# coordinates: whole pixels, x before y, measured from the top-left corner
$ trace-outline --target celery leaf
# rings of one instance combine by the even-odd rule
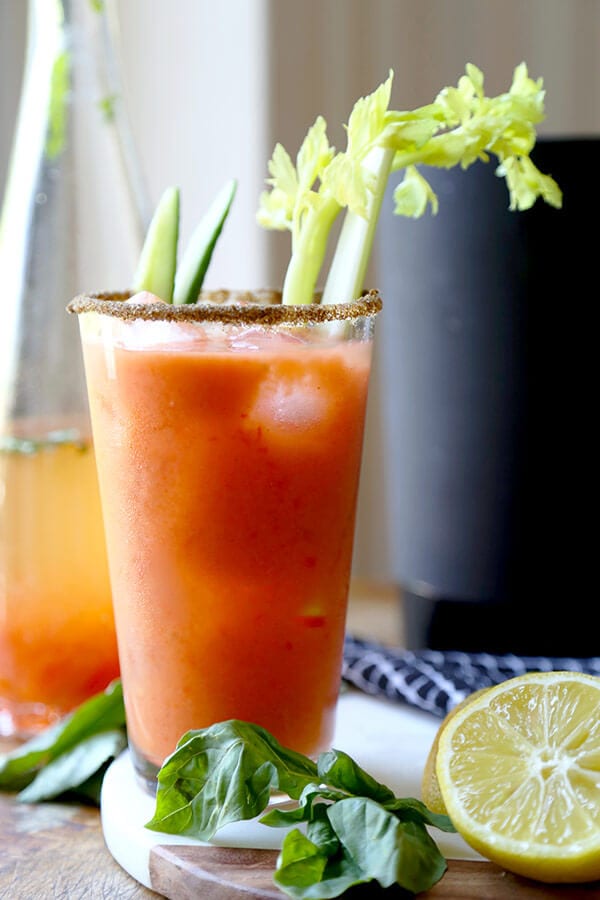
[[[525,62],[515,68],[509,90],[492,98],[485,95],[483,71],[469,62],[456,85],[443,88],[433,102],[409,112],[389,110],[393,73],[372,93],[356,102],[347,123],[347,150],[336,152],[327,141],[325,121],[319,116],[301,145],[295,167],[288,153],[278,143],[269,164],[270,190],[262,194],[256,219],[266,228],[289,229],[292,233],[292,253],[284,284],[283,303],[310,303],[313,299],[333,223],[341,211],[346,208],[346,223],[342,229],[323,296],[323,302],[340,302],[360,295],[383,197],[390,172],[404,170],[404,176],[394,193],[396,214],[418,218],[429,208],[435,213],[439,203],[429,184],[416,167],[422,165],[444,168],[459,166],[464,169],[478,161],[486,163],[496,156],[495,174],[506,179],[510,210],[525,210],[540,198],[558,209],[563,201],[560,188],[551,177],[540,172],[529,157],[536,140],[536,126],[545,118],[543,80],[530,78]]]

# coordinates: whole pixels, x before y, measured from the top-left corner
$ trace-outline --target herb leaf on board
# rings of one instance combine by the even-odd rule
[[[186,733],[159,772],[155,813],[146,826],[152,830],[188,835],[207,842],[226,824],[261,816],[259,821],[266,826],[287,828],[274,877],[276,884],[292,898],[335,898],[354,885],[375,881],[383,888],[395,885],[416,893],[427,890],[442,877],[447,863],[427,829],[432,825],[446,831],[455,831],[448,817],[434,814],[420,800],[397,798],[391,789],[375,780],[345,753],[335,750],[321,754],[316,762],[279,744],[267,730],[247,722],[229,720],[201,730]],[[285,793],[295,804],[267,809],[272,790]]]
[[[18,799],[23,802],[36,802],[56,797],[68,792],[78,794],[88,801],[98,802],[101,779],[93,778],[110,760],[118,755],[126,746],[126,725],[121,682],[117,678],[102,692],[83,703],[72,713],[12,751],[0,756],[0,791],[19,791]]]

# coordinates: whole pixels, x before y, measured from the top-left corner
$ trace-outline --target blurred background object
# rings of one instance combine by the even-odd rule
[[[543,76],[547,94],[547,119],[540,131],[547,134],[587,134],[600,132],[600,7],[595,0],[508,0],[500,6],[475,0],[372,0],[305,0],[301,5],[291,0],[171,0],[108,0],[119,16],[126,102],[152,202],[157,200],[166,184],[177,183],[182,187],[182,243],[221,183],[236,175],[241,182],[227,230],[228,239],[218,248],[206,286],[279,284],[288,255],[289,235],[263,232],[253,220],[266,175],[266,164],[276,140],[293,152],[318,113],[326,117],[332,142],[341,147],[346,142],[343,127],[356,97],[373,89],[394,69],[393,105],[399,109],[427,103],[443,85],[455,83],[469,60],[485,70],[487,91],[494,94],[508,87],[514,66],[526,59],[533,77]],[[0,185],[10,147],[22,65],[26,5],[20,0],[0,0]],[[241,245],[246,251],[233,254],[230,249]]]
[[[597,484],[598,440],[589,415],[595,404],[592,333],[586,307],[593,292],[596,236],[588,213],[600,202],[600,187],[591,174],[600,155],[600,138],[541,138],[531,156],[542,171],[551,172],[565,192],[561,211],[540,203],[522,213],[508,211],[506,185],[493,174],[493,166],[477,163],[466,171],[423,170],[440,199],[439,215],[414,222],[390,216],[381,223],[379,250],[380,286],[388,305],[378,344],[384,382],[382,427],[384,459],[397,461],[387,469],[388,513],[385,531],[393,542],[393,575],[404,591],[407,643],[413,647],[561,656],[595,656],[600,650],[596,634],[586,624],[590,599],[590,564],[594,556],[591,503]]]
[[[514,66],[525,59],[532,77],[543,77],[547,93],[547,118],[539,130],[544,137],[600,135],[600,4],[595,0],[508,0],[500,5],[473,0],[306,0],[222,0],[217,4],[202,0],[117,0],[124,53],[125,90],[143,170],[154,202],[168,183],[182,186],[183,241],[219,185],[232,176],[240,180],[238,196],[209,273],[207,287],[274,285],[280,283],[289,251],[289,235],[262,232],[253,219],[275,140],[293,152],[317,113],[326,117],[332,142],[341,147],[346,142],[342,127],[357,96],[371,91],[394,68],[393,106],[402,109],[429,102],[443,85],[456,83],[468,60],[485,70],[487,92],[496,93],[509,86]],[[384,397],[388,391],[382,353],[378,355],[371,392],[357,532],[355,570],[359,575],[383,581],[399,578],[399,539],[394,530],[393,492],[387,490],[391,475],[403,462],[402,444],[393,453],[386,438]],[[23,0],[0,0],[0,178],[10,137],[18,87],[24,8]],[[397,298],[389,293],[379,332],[389,329]],[[381,273],[375,258],[368,283],[379,284]],[[391,227],[391,205],[387,204],[380,221]],[[407,241],[418,223],[407,222]],[[492,170],[483,173],[494,183]]]
[[[0,282],[3,290],[0,311],[0,734],[29,735],[107,686],[119,672],[111,596],[77,322],[64,311],[67,300],[91,285],[128,284],[140,251],[149,211],[126,120],[110,26],[102,7],[78,0],[28,0],[24,74],[0,221]]]

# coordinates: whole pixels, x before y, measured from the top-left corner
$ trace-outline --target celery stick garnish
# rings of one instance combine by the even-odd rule
[[[430,185],[415,166],[422,164],[444,169],[460,165],[464,170],[478,160],[488,162],[491,154],[497,158],[496,174],[505,178],[510,195],[510,210],[526,210],[539,198],[559,209],[562,203],[561,190],[551,177],[540,172],[528,156],[536,142],[536,125],[544,119],[543,79],[531,80],[525,62],[515,68],[510,90],[495,97],[485,96],[483,72],[470,63],[455,87],[445,87],[432,103],[409,112],[388,110],[393,74],[370,95],[356,101],[347,125],[347,149],[340,153],[328,144],[325,121],[319,116],[301,145],[295,165],[283,147],[277,143],[269,167],[269,190],[262,194],[256,220],[266,228],[292,231],[292,252],[282,291],[284,304],[312,303],[332,227],[341,210],[347,211],[321,302],[344,302],[360,295],[389,173],[404,169],[404,177],[394,192],[395,214],[418,218],[430,207],[434,215],[439,202]]]

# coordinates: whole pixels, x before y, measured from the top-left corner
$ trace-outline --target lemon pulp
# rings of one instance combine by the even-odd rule
[[[484,693],[489,688],[485,687],[478,690],[469,695],[449,711],[442,721],[437,732],[426,761],[423,773],[421,787],[421,799],[431,811],[440,814],[447,814],[447,812],[440,789],[436,770],[437,754],[440,737],[448,722],[466,705],[472,702],[474,698]]]
[[[439,736],[435,769],[444,806],[458,831],[475,850],[509,870],[545,882],[579,882],[600,879],[600,679],[579,673],[549,672],[519,675],[471,699],[447,721]]]

